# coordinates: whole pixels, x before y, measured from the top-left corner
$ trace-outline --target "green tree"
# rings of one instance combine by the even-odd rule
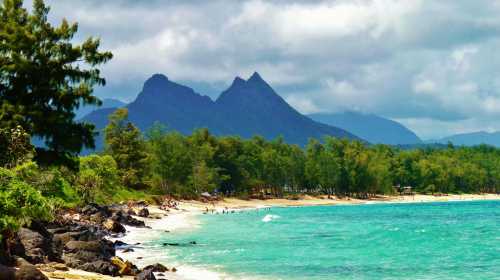
[[[148,148],[151,155],[150,160],[150,168],[152,183],[163,192],[171,194],[183,185],[187,185],[189,175],[190,177],[193,160],[192,152],[188,143],[184,136],[176,132],[165,133],[161,126],[155,125],[148,131]]]
[[[125,108],[120,108],[110,115],[109,119],[109,123],[105,129],[105,152],[113,157],[116,163],[122,179],[122,182],[127,186],[137,186],[143,183],[143,179],[146,172],[147,164],[147,157],[148,157],[144,140],[139,129],[128,120],[128,110]]]
[[[0,128],[14,128],[20,125],[32,136],[42,140],[45,144],[43,148],[37,148],[36,159],[39,163],[75,165],[74,157],[83,147],[94,148],[93,125],[74,121],[74,110],[85,104],[100,104],[99,100],[92,93],[95,85],[105,85],[105,80],[100,76],[99,65],[105,63],[112,58],[111,52],[99,52],[100,40],[88,37],[81,45],[74,44],[74,37],[78,29],[77,23],[70,24],[64,19],[59,27],[53,27],[47,20],[49,9],[42,0],[34,0],[32,13],[23,8],[23,0],[4,0],[0,7]]]

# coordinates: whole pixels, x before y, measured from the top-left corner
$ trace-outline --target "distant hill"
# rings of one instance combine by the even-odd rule
[[[123,107],[127,105],[126,103],[116,99],[106,98],[102,100],[102,105],[99,107],[94,105],[90,105],[84,106],[75,111],[76,117],[76,119],[80,119],[88,114],[93,111],[99,109],[114,108],[118,108]]]
[[[244,138],[260,135],[268,139],[273,139],[281,135],[286,142],[302,145],[306,144],[309,138],[320,138],[327,134],[338,138],[361,139],[342,129],[316,122],[298,112],[285,102],[262,78],[258,73],[254,73],[247,82],[237,76],[229,88],[222,93],[216,101],[197,93],[191,88],[171,81],[164,75],[156,74],[147,80],[135,101],[127,105],[130,120],[142,130],[148,129],[155,122],[159,122],[165,125],[168,129],[175,130],[185,134],[190,134],[194,129],[206,127],[213,133],[217,135],[238,135]],[[93,111],[82,119],[95,124],[98,129],[104,128],[107,123],[107,116],[115,110],[109,108]]]
[[[325,114],[315,114],[307,115],[313,120],[344,129],[366,140],[371,143],[377,144],[400,145],[422,144],[422,140],[413,132],[398,122],[372,114],[364,114],[356,112],[343,112],[345,113]]]
[[[425,142],[432,143],[438,143],[445,144],[449,142],[453,143],[454,145],[461,146],[473,146],[483,144],[485,144],[493,146],[500,147],[500,132],[493,132],[491,133],[487,132],[482,131],[478,132],[458,134],[450,136],[435,140],[430,140]]]

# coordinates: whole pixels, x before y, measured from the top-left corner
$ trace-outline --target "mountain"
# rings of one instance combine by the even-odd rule
[[[345,113],[327,114],[315,114],[307,115],[313,120],[344,129],[366,140],[371,143],[378,144],[398,145],[421,144],[422,140],[413,132],[398,122],[372,114],[364,114],[356,112],[343,112]]]
[[[457,134],[436,140],[430,140],[425,142],[432,143],[438,143],[445,144],[449,142],[453,143],[454,145],[463,146],[472,146],[476,145],[485,144],[493,146],[500,147],[500,131],[490,133],[488,132],[481,131],[479,132]]]
[[[163,124],[169,129],[178,131],[184,134],[190,134],[194,129],[206,127],[216,135],[238,135],[244,138],[260,135],[268,139],[273,139],[281,135],[286,142],[302,145],[306,144],[309,138],[322,138],[325,134],[341,138],[361,139],[342,129],[316,122],[296,111],[267,84],[258,73],[254,73],[247,81],[237,77],[228,89],[223,92],[216,101],[197,93],[191,88],[171,81],[165,76],[161,74],[155,74],[146,81],[136,100],[126,106],[129,111],[129,119],[143,131],[151,127],[154,122],[159,122]],[[95,110],[83,118],[84,121],[94,123],[99,130],[107,125],[107,116],[114,110],[109,108]]]
[[[334,127],[316,122],[296,111],[267,84],[258,73],[254,73],[247,81],[237,77],[229,88],[221,94],[215,103],[217,108],[219,118],[216,123],[226,122],[230,120],[229,124],[223,134],[240,135],[246,139],[256,134],[261,135],[268,139],[272,139],[282,135],[287,142],[305,145],[309,138],[321,138],[325,135],[330,135],[342,138],[354,138],[356,137],[344,130]]]
[[[76,117],[74,118],[79,119],[89,114],[91,112],[98,109],[113,108],[118,108],[126,106],[126,103],[116,99],[106,98],[107,99],[102,99],[102,104],[100,107],[93,105],[82,106],[82,107],[75,111]]]

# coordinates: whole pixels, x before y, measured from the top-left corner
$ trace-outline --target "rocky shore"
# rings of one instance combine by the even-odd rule
[[[132,202],[134,203],[104,206],[90,204],[82,208],[57,215],[55,221],[48,223],[32,222],[29,227],[20,229],[15,235],[7,239],[6,248],[0,248],[0,280],[25,280],[66,279],[98,279],[91,275],[87,277],[83,274],[78,278],[71,271],[78,270],[110,276],[118,276],[137,280],[164,279],[161,274],[169,271],[175,271],[175,268],[169,268],[161,264],[150,265],[140,269],[131,262],[118,257],[116,253],[117,248],[128,245],[120,241],[109,241],[126,235],[126,227],[147,228],[144,222],[137,218],[150,216],[146,202]],[[169,202],[163,205],[164,209],[169,207],[173,204]]]

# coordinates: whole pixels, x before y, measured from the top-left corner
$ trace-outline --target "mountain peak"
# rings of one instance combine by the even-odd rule
[[[233,81],[230,87],[240,86],[245,84],[246,82],[246,81],[238,76],[236,76]]]
[[[168,77],[162,74],[155,74],[145,81],[143,89],[147,91],[148,90],[153,90],[157,88],[161,88],[165,86],[165,85],[169,83]]]
[[[254,72],[250,78],[249,77],[248,82],[265,82],[258,72]]]

